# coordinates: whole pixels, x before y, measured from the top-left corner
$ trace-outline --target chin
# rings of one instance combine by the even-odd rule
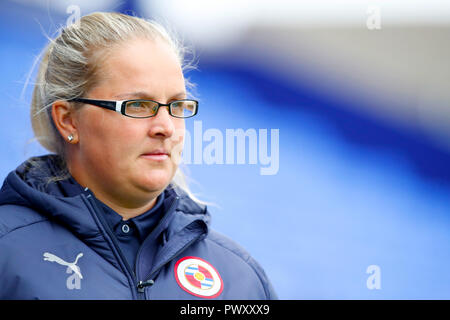
[[[165,189],[172,179],[173,175],[171,173],[165,172],[153,172],[151,173],[140,177],[140,184],[153,191],[157,190],[161,190]]]

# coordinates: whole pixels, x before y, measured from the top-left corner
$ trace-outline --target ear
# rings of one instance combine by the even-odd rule
[[[58,130],[62,136],[64,140],[65,140],[73,144],[77,143],[79,135],[78,136],[77,124],[76,113],[74,109],[69,102],[62,100],[56,100],[52,105],[52,110],[51,114],[55,125]],[[69,141],[68,137],[71,135],[73,139]]]

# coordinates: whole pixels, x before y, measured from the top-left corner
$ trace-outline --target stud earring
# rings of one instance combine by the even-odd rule
[[[72,142],[72,141],[74,138],[72,134],[71,133],[68,137],[68,141],[71,142]]]

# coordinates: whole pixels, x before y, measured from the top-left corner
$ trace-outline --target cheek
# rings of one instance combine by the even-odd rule
[[[129,150],[137,143],[132,140],[137,138],[138,134],[136,128],[127,123],[118,120],[116,117],[100,112],[85,118],[80,131],[80,146],[83,156],[89,158],[90,162],[97,167],[103,166],[109,168],[117,167],[124,159],[126,155],[130,154]]]

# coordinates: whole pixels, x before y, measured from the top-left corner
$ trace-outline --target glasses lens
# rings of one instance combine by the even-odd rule
[[[158,104],[154,102],[150,101],[138,100],[134,100],[136,101],[131,101],[127,102],[125,111],[126,115],[134,117],[147,117],[152,116],[156,113],[158,108]]]
[[[171,112],[173,116],[183,118],[191,117],[192,116],[196,113],[197,105],[196,101],[187,100],[185,101],[176,101],[172,103],[171,104]]]

